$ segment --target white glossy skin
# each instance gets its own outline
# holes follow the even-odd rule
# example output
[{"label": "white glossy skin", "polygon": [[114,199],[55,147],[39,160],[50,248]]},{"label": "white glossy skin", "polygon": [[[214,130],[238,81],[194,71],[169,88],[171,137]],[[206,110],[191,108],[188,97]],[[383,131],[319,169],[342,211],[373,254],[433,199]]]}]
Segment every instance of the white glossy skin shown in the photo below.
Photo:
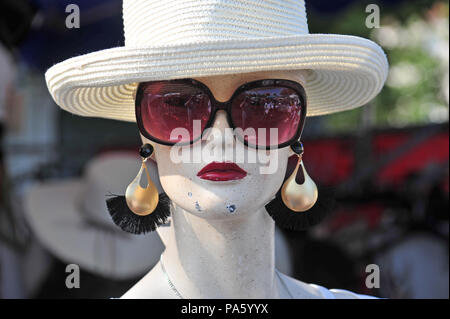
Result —
[{"label": "white glossy skin", "polygon": [[[286,276],[290,294],[275,274],[274,247],[274,223],[263,207],[273,198],[282,185],[286,169],[288,157],[293,154],[289,147],[273,151],[277,153],[278,167],[274,174],[264,175],[259,173],[260,164],[244,163],[238,165],[249,173],[243,180],[224,182],[215,182],[203,180],[196,176],[198,171],[210,162],[173,164],[170,159],[170,147],[157,144],[142,138],[144,143],[152,143],[155,148],[155,156],[162,186],[174,205],[172,217],[172,226],[164,233],[166,248],[164,255],[164,264],[170,279],[184,298],[320,298],[320,294],[309,286]],[[219,76],[197,79],[208,86],[218,101],[226,101],[240,85],[255,80],[273,78],[292,80],[303,83],[303,76],[297,72],[279,72],[272,71],[244,74]],[[139,282],[121,298],[178,298],[169,287],[159,263]],[[218,111],[213,126],[222,130],[229,127],[224,111]],[[238,142],[233,137],[224,140],[212,138],[207,143],[235,146]],[[227,208],[230,203],[236,206],[236,211],[231,214]],[[199,152],[200,141],[192,146],[192,152]],[[259,150],[248,149],[249,152],[267,152]],[[228,159],[222,158],[215,160],[224,161]]]}]

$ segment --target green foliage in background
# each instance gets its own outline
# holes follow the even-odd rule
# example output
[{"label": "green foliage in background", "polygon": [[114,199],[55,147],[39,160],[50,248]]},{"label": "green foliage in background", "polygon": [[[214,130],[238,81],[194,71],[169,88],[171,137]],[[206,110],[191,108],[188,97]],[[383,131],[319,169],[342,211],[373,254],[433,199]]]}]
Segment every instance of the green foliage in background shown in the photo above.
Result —
[{"label": "green foliage in background", "polygon": [[347,132],[357,130],[361,123],[363,116],[363,112],[370,112],[369,121],[372,126],[381,127],[400,127],[414,125],[423,125],[429,123],[440,123],[448,121],[448,66],[448,46],[449,6],[448,1],[436,1],[408,1],[396,6],[389,6],[378,4],[380,8],[380,29],[370,29],[366,27],[365,22],[367,17],[366,6],[377,2],[371,1],[364,1],[349,7],[340,13],[328,16],[318,15],[311,11],[309,13],[309,24],[311,33],[326,33],[349,34],[369,38],[381,45],[387,54],[390,66],[390,73],[384,89],[371,103],[374,108],[373,112],[364,107],[353,110],[326,116],[321,119],[321,126],[328,132]]}]

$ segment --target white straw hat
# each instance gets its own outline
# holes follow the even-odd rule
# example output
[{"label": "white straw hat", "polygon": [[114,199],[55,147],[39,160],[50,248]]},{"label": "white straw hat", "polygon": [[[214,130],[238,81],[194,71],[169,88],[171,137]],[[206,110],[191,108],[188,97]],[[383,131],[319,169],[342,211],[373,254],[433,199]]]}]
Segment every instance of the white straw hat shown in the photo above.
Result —
[{"label": "white straw hat", "polygon": [[[114,224],[107,210],[105,201],[108,193],[122,194],[128,183],[135,177],[141,162],[138,156],[122,152],[113,152],[96,158],[89,162],[82,178],[46,182],[33,185],[26,197],[25,206],[27,220],[37,238],[53,254],[65,262],[78,264],[81,269],[108,278],[121,280],[133,278],[148,271],[159,261],[159,257],[165,247],[156,231],[145,236],[136,236],[124,232]],[[150,167],[149,171],[156,186],[161,189],[155,163],[149,162]]]},{"label": "white straw hat", "polygon": [[388,73],[388,62],[382,49],[372,41],[355,36],[324,34],[309,34],[304,0],[123,0],[123,11],[125,46],[108,49],[72,58],[51,67],[45,74],[49,91],[57,104],[67,111],[83,116],[100,117],[135,122],[133,92],[139,82],[277,70],[307,70],[305,88],[308,99],[308,116],[321,115],[350,109],[363,105],[372,99],[382,89]]}]

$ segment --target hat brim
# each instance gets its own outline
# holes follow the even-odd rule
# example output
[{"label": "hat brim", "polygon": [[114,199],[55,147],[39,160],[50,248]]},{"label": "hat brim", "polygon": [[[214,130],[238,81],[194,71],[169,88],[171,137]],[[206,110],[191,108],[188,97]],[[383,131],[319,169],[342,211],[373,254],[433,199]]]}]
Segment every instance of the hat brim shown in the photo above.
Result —
[{"label": "hat brim", "polygon": [[376,43],[360,37],[343,35],[321,34],[310,34],[277,38],[262,38],[210,41],[153,47],[119,47],[95,52],[72,58],[51,67],[45,74],[48,88],[55,102],[64,109],[72,113],[83,116],[107,118],[135,122],[133,92],[138,82],[209,76],[275,70],[308,70],[305,86],[308,100],[308,116],[322,115],[352,109],[365,104],[377,95],[383,86],[388,74],[388,63],[385,53]]},{"label": "hat brim", "polygon": [[133,236],[122,231],[118,228],[114,231],[115,226],[111,220],[111,231],[88,224],[80,211],[78,200],[84,186],[82,180],[69,180],[33,185],[26,198],[26,211],[27,220],[35,235],[50,252],[65,262],[78,264],[83,269],[104,277],[121,280],[133,278],[150,270],[158,261],[164,247],[157,233],[151,233],[145,236]]}]

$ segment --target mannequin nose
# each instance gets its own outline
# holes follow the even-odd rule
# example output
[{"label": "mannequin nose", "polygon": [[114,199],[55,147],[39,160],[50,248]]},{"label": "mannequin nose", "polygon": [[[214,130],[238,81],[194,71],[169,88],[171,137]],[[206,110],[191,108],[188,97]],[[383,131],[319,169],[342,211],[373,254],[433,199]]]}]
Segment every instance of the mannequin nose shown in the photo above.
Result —
[{"label": "mannequin nose", "polygon": [[[207,139],[212,142],[217,143],[222,143],[223,146],[233,146],[234,142],[234,135],[229,123],[226,112],[222,110],[216,112],[214,120],[212,126],[211,125],[212,130],[208,135]],[[214,135],[210,137],[209,135]]]},{"label": "mannequin nose", "polygon": [[214,121],[213,122],[212,127],[214,127],[221,130],[225,130],[226,128],[230,128],[230,124],[229,126],[227,115],[225,111],[223,110],[218,110],[215,115]]}]

